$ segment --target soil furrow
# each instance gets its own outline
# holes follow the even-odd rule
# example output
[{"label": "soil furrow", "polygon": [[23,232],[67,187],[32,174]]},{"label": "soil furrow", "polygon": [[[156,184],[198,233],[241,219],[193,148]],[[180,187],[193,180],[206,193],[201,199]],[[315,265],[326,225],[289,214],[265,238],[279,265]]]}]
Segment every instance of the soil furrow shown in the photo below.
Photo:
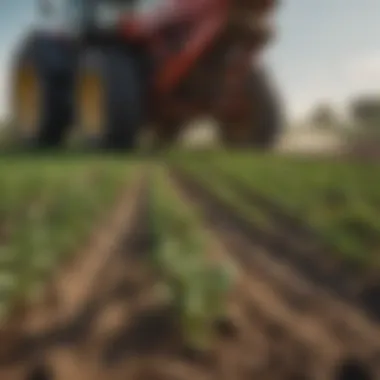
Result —
[{"label": "soil furrow", "polygon": [[[17,324],[10,320],[11,331],[1,337],[2,354],[0,358],[0,378],[6,380],[26,380],[37,363],[43,362],[53,368],[54,376],[46,379],[59,379],[68,378],[60,374],[72,371],[73,380],[94,378],[84,373],[83,366],[79,365],[82,357],[79,352],[89,353],[84,347],[97,347],[90,342],[96,336],[95,331],[107,332],[111,325],[124,323],[125,307],[120,301],[125,292],[133,292],[135,287],[131,286],[134,277],[126,275],[127,269],[123,257],[125,250],[129,251],[132,238],[136,236],[135,226],[145,198],[146,186],[143,178],[138,178],[124,194],[111,214],[94,232],[87,246],[75,255],[75,259],[55,275],[46,290],[46,295],[38,304],[31,306],[24,311],[22,318],[18,318]],[[53,363],[62,359],[66,364],[62,365]],[[78,375],[74,375],[78,365]],[[54,303],[49,302],[53,296]]]},{"label": "soil furrow", "polygon": [[[380,284],[372,279],[368,271],[344,259],[344,254],[336,249],[328,246],[321,236],[310,226],[304,221],[286,211],[275,202],[264,196],[245,184],[235,176],[213,165],[212,169],[216,176],[227,182],[247,205],[252,205],[264,211],[270,218],[274,228],[273,234],[278,238],[286,242],[292,249],[294,254],[307,256],[307,258],[320,273],[332,279],[331,281],[339,284],[339,290],[341,294],[355,299],[367,309],[371,316],[380,321],[380,301],[376,301],[376,297],[368,298],[368,293],[375,288],[379,289]],[[330,202],[332,208],[341,202],[341,198],[340,194],[335,194],[332,189],[326,196],[326,202]]]},{"label": "soil furrow", "polygon": [[[232,380],[273,379],[374,380],[380,377],[380,334],[377,327],[355,308],[330,297],[307,281],[290,266],[280,263],[267,252],[268,248],[249,234],[249,229],[244,230],[226,210],[225,205],[212,202],[203,192],[203,187],[191,186],[183,178],[175,177],[169,179],[185,202],[189,202],[204,215],[204,227],[209,233],[207,252],[211,260],[229,261],[238,268],[238,277],[227,301],[227,318],[216,322],[216,336],[209,351],[202,353],[188,347],[184,341],[178,316],[158,295],[156,285],[162,280],[153,267],[150,255],[154,247],[150,212],[149,193],[153,185],[148,177],[147,181],[140,182],[129,191],[83,253],[51,283],[56,303],[48,307],[43,303],[30,310],[20,328],[25,335],[0,357],[0,380],[126,380]],[[345,369],[347,373],[334,373],[338,368]]]},{"label": "soil furrow", "polygon": [[[234,219],[234,224],[239,224],[241,230],[245,230],[255,243],[268,248],[268,252],[278,260],[296,268],[317,286],[322,286],[351,304],[355,304],[376,321],[380,319],[379,300],[376,296],[378,286],[362,276],[358,277],[358,270],[339,259],[339,253],[334,253],[321,248],[321,243],[314,234],[309,236],[309,249],[306,249],[304,244],[298,244],[298,235],[306,241],[308,237],[299,232],[304,227],[296,227],[294,223],[286,224],[287,215],[278,210],[273,214],[274,204],[268,209],[265,205],[269,202],[260,203],[262,199],[234,179],[231,185],[237,189],[237,194],[248,204],[255,205],[265,210],[275,220],[280,213],[281,217],[276,224],[276,228],[270,231],[253,224],[241,215],[235,213],[232,206],[226,208],[225,202],[221,201],[214,193],[208,191],[208,202],[217,208],[219,204],[223,204],[225,210],[229,209],[227,219]],[[194,181],[190,181],[187,186],[198,186]],[[190,175],[186,175],[186,180],[194,179]]]},{"label": "soil furrow", "polygon": [[[300,269],[277,259],[283,254],[282,245],[264,245],[257,231],[247,223],[243,223],[236,212],[217,199],[214,195],[192,178],[176,171],[173,177],[186,198],[199,208],[211,230],[217,234],[228,250],[232,259],[238,262],[244,274],[241,279],[245,284],[241,293],[253,323],[261,323],[271,329],[277,330],[277,336],[281,334],[285,350],[289,350],[295,343],[302,348],[306,355],[312,355],[315,365],[321,371],[316,378],[332,378],[331,371],[335,364],[343,361],[352,356],[364,360],[366,368],[371,368],[380,377],[380,368],[376,367],[377,357],[380,351],[380,331],[378,325],[370,321],[359,308],[336,297],[315,286]],[[280,250],[273,254],[272,249]]]}]

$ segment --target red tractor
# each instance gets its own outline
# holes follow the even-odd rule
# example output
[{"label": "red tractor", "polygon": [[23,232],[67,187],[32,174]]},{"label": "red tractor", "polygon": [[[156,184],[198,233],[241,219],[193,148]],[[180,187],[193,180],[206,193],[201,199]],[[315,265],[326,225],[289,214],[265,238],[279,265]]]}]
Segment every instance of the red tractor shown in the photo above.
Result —
[{"label": "red tractor", "polygon": [[259,63],[260,54],[274,34],[269,21],[277,4],[276,0],[39,0],[39,26],[29,34],[16,57],[12,79],[14,128],[18,140],[39,147],[53,147],[62,143],[72,127],[78,128],[87,142],[113,149],[134,149],[141,130],[152,125],[156,143],[174,143],[185,123],[200,116],[210,115],[219,123],[222,141],[229,146],[271,147],[282,126],[279,101],[264,70]]}]

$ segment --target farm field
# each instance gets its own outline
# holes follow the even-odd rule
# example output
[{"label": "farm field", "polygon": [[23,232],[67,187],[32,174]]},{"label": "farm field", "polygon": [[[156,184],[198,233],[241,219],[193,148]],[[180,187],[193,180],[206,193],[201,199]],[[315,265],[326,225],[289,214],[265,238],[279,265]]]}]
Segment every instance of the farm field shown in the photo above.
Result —
[{"label": "farm field", "polygon": [[[380,372],[376,354],[380,351],[379,309],[375,297],[379,287],[377,264],[377,168],[330,161],[302,160],[292,157],[220,152],[174,152],[143,160],[124,157],[9,157],[0,159],[1,250],[0,289],[2,296],[3,323],[0,330],[0,378],[8,380],[34,379],[42,374],[48,379],[185,379],[250,379],[254,378],[289,379],[298,378],[349,379],[347,373],[375,380]],[[28,307],[18,308],[26,299]]]},{"label": "farm field", "polygon": [[[380,223],[379,219],[380,191],[380,175],[377,165],[362,164],[329,160],[303,159],[284,156],[254,156],[247,154],[230,154],[220,153],[204,158],[184,158],[183,165],[203,181],[247,212],[249,208],[242,197],[233,192],[233,183],[237,182],[274,204],[286,213],[306,223],[317,232],[331,247],[340,252],[347,260],[354,261],[356,265],[373,266],[378,265],[380,242]],[[250,211],[256,221],[270,227],[271,221],[263,205],[258,202]]]},{"label": "farm field", "polygon": [[10,307],[24,297],[31,298],[38,296],[41,286],[57,265],[80,246],[110,206],[127,186],[136,169],[136,163],[128,164],[124,160],[97,158],[90,159],[46,158],[42,157],[34,160],[11,158],[0,160],[0,249],[1,253],[0,262],[0,317],[5,317]]}]

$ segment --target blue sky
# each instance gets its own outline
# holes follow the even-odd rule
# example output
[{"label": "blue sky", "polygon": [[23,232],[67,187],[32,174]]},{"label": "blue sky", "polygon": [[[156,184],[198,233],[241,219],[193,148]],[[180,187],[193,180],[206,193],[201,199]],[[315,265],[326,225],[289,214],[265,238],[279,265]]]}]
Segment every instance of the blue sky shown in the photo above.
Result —
[{"label": "blue sky", "polygon": [[[278,37],[276,42],[265,55],[267,60],[273,71],[278,85],[287,103],[290,114],[297,117],[306,113],[316,102],[328,100],[341,107],[351,95],[360,92],[380,92],[380,0],[283,0],[275,21],[278,29]],[[33,12],[35,0],[0,0],[0,115],[4,115],[6,111],[8,69],[12,50],[20,37],[33,20]]]}]

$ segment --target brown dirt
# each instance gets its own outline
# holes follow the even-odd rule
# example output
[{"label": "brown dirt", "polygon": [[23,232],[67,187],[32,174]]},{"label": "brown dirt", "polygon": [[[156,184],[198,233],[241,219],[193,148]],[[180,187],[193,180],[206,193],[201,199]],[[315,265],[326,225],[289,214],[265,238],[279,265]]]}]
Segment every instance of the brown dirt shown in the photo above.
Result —
[{"label": "brown dirt", "polygon": [[[255,240],[256,235],[251,236],[248,228],[242,228],[231,215],[232,209],[226,210],[223,205],[209,198],[206,189],[191,184],[182,177],[176,176],[177,183],[187,200],[193,203],[194,207],[199,207],[211,231],[218,236],[230,254],[224,253],[224,260],[232,260],[241,270],[241,286],[236,297],[252,325],[258,326],[270,351],[276,351],[279,362],[276,366],[277,375],[273,375],[275,379],[288,378],[287,371],[300,371],[305,378],[328,379],[338,378],[333,371],[341,364],[352,364],[351,359],[357,361],[372,374],[373,379],[380,378],[380,364],[378,356],[380,352],[380,326],[367,317],[362,309],[334,294],[333,289],[328,292],[325,287],[319,286],[312,282],[290,262],[277,259],[281,251],[274,255],[259,239]],[[281,249],[281,245],[271,245],[269,249]],[[218,242],[219,247],[215,250],[221,254],[223,249]],[[287,360],[294,364],[288,364],[288,369],[283,368]],[[357,379],[366,377],[343,377]]]},{"label": "brown dirt", "polygon": [[[298,277],[290,268],[276,263],[244,237],[240,230],[227,221],[206,218],[210,239],[209,253],[211,259],[232,261],[240,270],[238,281],[230,296],[227,319],[217,323],[217,338],[207,355],[191,350],[184,343],[172,312],[155,294],[156,275],[148,264],[150,245],[145,187],[141,182],[127,193],[114,212],[78,259],[58,275],[51,285],[54,302],[44,302],[27,311],[13,325],[13,331],[17,336],[7,338],[6,344],[0,334],[0,380],[11,380],[162,380],[231,380],[266,379],[270,380],[323,379],[345,380],[352,379],[379,379],[380,370],[375,364],[380,364],[379,329],[356,310],[329,297]],[[197,207],[203,204],[190,193],[182,194]],[[348,373],[340,374],[332,373],[340,365]]]},{"label": "brown dirt", "polygon": [[[61,364],[71,360],[73,367],[76,360],[83,361],[73,353],[85,344],[87,336],[92,334],[95,328],[106,330],[124,318],[122,313],[123,307],[115,301],[125,292],[129,290],[124,283],[118,283],[125,275],[125,268],[117,260],[121,261],[120,247],[126,232],[132,227],[139,202],[136,202],[141,194],[141,180],[134,185],[124,194],[117,207],[106,220],[96,229],[87,246],[75,255],[75,259],[67,264],[58,272],[47,286],[44,295],[39,302],[31,306],[19,305],[8,322],[0,331],[0,380],[27,379],[27,375],[33,366],[40,361],[48,363],[57,361],[55,378],[59,379]],[[62,371],[70,371],[71,364],[63,364]]]},{"label": "brown dirt", "polygon": [[[307,276],[308,280],[332,290],[348,302],[354,303],[365,311],[369,317],[380,323],[380,287],[378,271],[373,272],[371,265],[366,269],[343,259],[344,255],[328,246],[320,236],[308,224],[278,207],[276,203],[247,187],[234,177],[216,167],[212,170],[221,178],[228,182],[244,202],[262,210],[270,220],[270,229],[254,225],[241,215],[235,214],[230,206],[228,212],[229,218],[250,236],[249,240],[254,244],[258,244],[267,248],[267,250],[276,260],[288,263]],[[213,203],[215,209],[221,201],[212,196],[213,200],[208,203]],[[337,194],[331,194],[336,202]]]}]

